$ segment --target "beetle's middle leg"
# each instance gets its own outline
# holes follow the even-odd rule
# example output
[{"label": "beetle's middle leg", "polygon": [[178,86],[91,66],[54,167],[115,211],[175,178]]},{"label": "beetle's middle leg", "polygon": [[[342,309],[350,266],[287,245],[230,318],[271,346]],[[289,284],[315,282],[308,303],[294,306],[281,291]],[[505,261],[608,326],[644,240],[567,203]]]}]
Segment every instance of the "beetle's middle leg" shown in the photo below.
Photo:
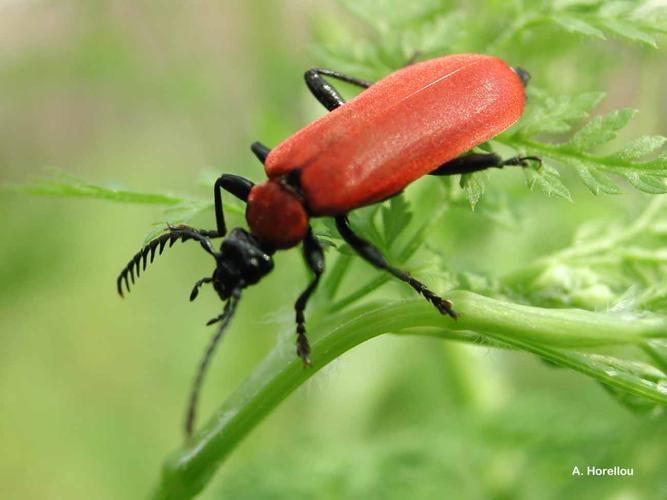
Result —
[{"label": "beetle's middle leg", "polygon": [[326,76],[361,87],[365,89],[371,86],[372,82],[367,81],[346,75],[337,71],[320,68],[314,68],[305,72],[304,77],[307,85],[311,92],[315,97],[327,110],[331,111],[343,105],[345,101],[335,87],[328,82],[324,77]]},{"label": "beetle's middle leg", "polygon": [[428,174],[437,176],[472,173],[490,168],[502,168],[505,166],[519,166],[526,167],[530,161],[542,163],[541,158],[534,156],[517,156],[504,160],[498,155],[494,153],[474,153],[453,159],[434,170]]},{"label": "beetle's middle leg", "polygon": [[297,354],[303,361],[306,365],[310,365],[310,346],[306,336],[304,310],[311,295],[317,287],[324,270],[324,255],[322,247],[310,228],[303,242],[303,254],[307,264],[314,274],[314,278],[307,287],[300,295],[295,303],[295,308],[297,329]]},{"label": "beetle's middle leg", "polygon": [[[353,77],[337,71],[323,68],[312,68],[305,72],[304,77],[306,83],[309,89],[314,96],[327,110],[331,111],[343,105],[345,101],[336,88],[327,81],[324,77],[329,77],[361,87],[365,89],[371,86],[372,82]],[[270,148],[259,142],[256,142],[251,145],[251,150],[263,165],[270,152]]]},{"label": "beetle's middle leg", "polygon": [[423,296],[436,307],[441,314],[447,314],[454,319],[458,317],[453,309],[453,305],[451,301],[444,299],[433,292],[424,284],[414,278],[408,273],[390,265],[377,247],[357,235],[352,229],[346,216],[341,215],[334,218],[339,232],[345,241],[362,257],[367,261],[376,267],[387,271],[397,278],[411,286],[417,292]]}]

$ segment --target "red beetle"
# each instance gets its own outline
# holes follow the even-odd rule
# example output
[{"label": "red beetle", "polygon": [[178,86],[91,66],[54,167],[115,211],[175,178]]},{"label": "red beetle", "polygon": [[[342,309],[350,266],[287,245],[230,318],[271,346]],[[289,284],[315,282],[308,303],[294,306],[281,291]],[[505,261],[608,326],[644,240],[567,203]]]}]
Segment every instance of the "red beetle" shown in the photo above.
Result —
[{"label": "red beetle", "polygon": [[[129,290],[128,276],[134,283],[134,274],[145,268],[149,254],[152,261],[158,247],[160,254],[168,242],[195,240],[216,259],[216,268],[212,275],[197,281],[190,297],[193,301],[201,284],[211,283],[226,305],[222,314],[207,324],[222,322],[201,363],[193,388],[186,424],[186,434],[191,434],[198,391],[209,359],[240,298],[242,289],[257,282],[273,269],[272,254],[277,250],[290,248],[302,242],[305,260],[315,276],[296,301],[297,354],[308,364],[310,351],[305,328],[304,309],[324,270],[324,253],[309,224],[310,217],[333,216],[340,235],[361,257],[405,282],[435,306],[440,313],[456,318],[452,303],[440,297],[407,273],[391,266],[376,247],[356,234],[349,225],[346,214],[353,209],[382,201],[402,191],[406,186],[424,175],[453,175],[509,165],[525,165],[528,160],[541,161],[535,157],[515,157],[504,161],[495,154],[464,154],[474,147],[487,141],[514,124],[523,112],[529,74],[494,57],[473,54],[442,57],[409,65],[374,84],[327,69],[311,69],[305,73],[306,83],[316,98],[331,112],[302,129],[271,150],[257,142],[250,148],[264,165],[268,180],[257,185],[242,177],[224,174],[215,183],[214,192],[217,229],[208,231],[182,225],[169,227],[167,232],[148,243],[128,264],[117,279],[118,293]],[[221,200],[221,188],[247,202],[246,216],[250,232],[238,227],[227,234]],[[325,80],[329,76],[367,89],[346,104],[335,88]],[[219,252],[212,247],[210,238],[224,237]]]}]

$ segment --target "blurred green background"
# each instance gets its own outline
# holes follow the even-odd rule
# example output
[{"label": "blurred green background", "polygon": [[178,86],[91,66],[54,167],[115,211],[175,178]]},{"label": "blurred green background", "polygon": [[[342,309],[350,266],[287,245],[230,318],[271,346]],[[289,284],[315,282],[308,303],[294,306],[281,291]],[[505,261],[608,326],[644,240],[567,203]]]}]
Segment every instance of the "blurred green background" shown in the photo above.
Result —
[{"label": "blurred green background", "polygon": [[[423,339],[384,336],[349,352],[282,404],[233,454],[201,498],[605,498],[622,499],[667,498],[665,419],[635,416],[612,400],[598,384],[575,373],[554,369],[530,356]],[[322,63],[310,50],[313,25],[324,30],[334,15],[353,23],[333,2],[312,0],[192,1],[0,1],[0,182],[19,182],[53,165],[90,180],[158,192],[209,194],[201,172],[235,172],[260,180],[263,170],[247,149],[258,138],[271,146],[321,113],[302,83],[303,70]],[[92,201],[60,200],[3,193],[0,202],[3,224],[0,248],[0,495],[4,498],[118,499],[144,497],[154,483],[162,460],[179,443],[186,394],[210,330],[203,324],[220,310],[219,300],[207,289],[193,305],[187,301],[191,283],[210,272],[211,260],[194,245],[168,251],[123,301],[116,296],[114,278],[161,215],[157,209]],[[580,220],[625,213],[629,198],[596,198],[575,185],[576,204],[527,192],[520,173],[500,172],[491,176],[499,191],[516,200],[522,227],[490,225],[467,210],[453,211],[444,222],[441,250],[454,269],[495,273],[518,266],[525,259],[565,245]],[[208,415],[253,368],[280,335],[291,335],[292,302],[308,279],[297,251],[277,255],[275,272],[248,292],[206,381],[201,415]],[[643,74],[641,89],[665,89],[664,57],[625,51],[614,55],[626,63],[601,74],[611,97],[605,106],[634,106],[644,110],[634,131],[665,133],[664,95],[637,92],[639,79],[627,76],[628,68]],[[634,466],[635,477],[609,479],[571,476],[573,466]],[[576,63],[562,69],[564,89],[577,86]],[[212,225],[212,215],[198,225]]]}]

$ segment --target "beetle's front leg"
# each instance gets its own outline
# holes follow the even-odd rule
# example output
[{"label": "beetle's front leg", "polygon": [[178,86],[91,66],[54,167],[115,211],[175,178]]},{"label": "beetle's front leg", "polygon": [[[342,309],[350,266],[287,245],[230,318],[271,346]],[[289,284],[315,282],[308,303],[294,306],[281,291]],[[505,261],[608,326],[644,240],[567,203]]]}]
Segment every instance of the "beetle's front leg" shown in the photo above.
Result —
[{"label": "beetle's front leg", "polygon": [[456,158],[444,164],[432,171],[429,175],[444,176],[442,175],[464,174],[471,173],[491,168],[502,168],[505,166],[519,166],[526,167],[531,160],[541,165],[542,161],[541,158],[534,156],[517,156],[504,160],[498,155],[494,153],[474,153]]},{"label": "beetle's front leg", "polygon": [[311,92],[315,97],[327,110],[331,111],[343,105],[345,101],[335,87],[328,82],[323,76],[326,76],[361,87],[365,89],[371,86],[372,82],[367,81],[352,77],[336,71],[322,68],[314,68],[305,72],[304,77],[307,85]]},{"label": "beetle's front leg", "polygon": [[390,265],[377,247],[362,238],[355,233],[350,226],[346,216],[341,215],[334,218],[339,232],[345,241],[363,258],[371,264],[380,269],[387,271],[400,280],[408,284],[431,303],[432,303],[441,314],[446,314],[456,320],[457,315],[453,309],[453,305],[451,301],[444,299],[433,292],[424,284],[414,278],[408,273]]},{"label": "beetle's front leg", "polygon": [[310,365],[310,346],[306,334],[304,311],[310,296],[317,287],[324,270],[324,255],[322,247],[310,228],[303,242],[303,254],[308,266],[314,273],[314,277],[308,286],[301,294],[295,303],[297,343],[297,354],[303,361],[305,365]]},{"label": "beetle's front leg", "polygon": [[221,193],[223,189],[243,201],[247,201],[248,196],[250,191],[254,185],[251,181],[243,177],[231,174],[224,174],[216,180],[214,187],[214,198],[216,221],[216,230],[205,230],[195,228],[186,224],[179,224],[175,225],[167,224],[167,230],[172,233],[185,232],[196,233],[204,237],[211,238],[223,237],[227,232],[225,223]]},{"label": "beetle's front leg", "polygon": [[214,187],[214,197],[215,209],[217,232],[217,236],[222,237],[227,233],[226,228],[221,193],[223,189],[246,203],[250,192],[254,184],[249,180],[240,176],[229,174],[224,174],[216,180]]},{"label": "beetle's front leg", "polygon": [[198,295],[199,291],[199,289],[203,284],[207,284],[212,282],[214,280],[210,277],[206,277],[197,281],[194,286],[190,295],[189,301],[194,301]]}]

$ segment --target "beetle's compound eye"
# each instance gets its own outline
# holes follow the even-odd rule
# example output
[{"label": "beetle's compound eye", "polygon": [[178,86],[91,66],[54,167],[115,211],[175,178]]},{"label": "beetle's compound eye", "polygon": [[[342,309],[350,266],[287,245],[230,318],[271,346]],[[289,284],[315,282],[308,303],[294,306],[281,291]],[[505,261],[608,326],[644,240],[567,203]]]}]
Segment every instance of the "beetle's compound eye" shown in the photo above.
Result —
[{"label": "beetle's compound eye", "polygon": [[518,75],[521,80],[524,87],[526,87],[531,79],[531,75],[527,71],[522,68],[518,67],[512,67],[513,71]]}]

